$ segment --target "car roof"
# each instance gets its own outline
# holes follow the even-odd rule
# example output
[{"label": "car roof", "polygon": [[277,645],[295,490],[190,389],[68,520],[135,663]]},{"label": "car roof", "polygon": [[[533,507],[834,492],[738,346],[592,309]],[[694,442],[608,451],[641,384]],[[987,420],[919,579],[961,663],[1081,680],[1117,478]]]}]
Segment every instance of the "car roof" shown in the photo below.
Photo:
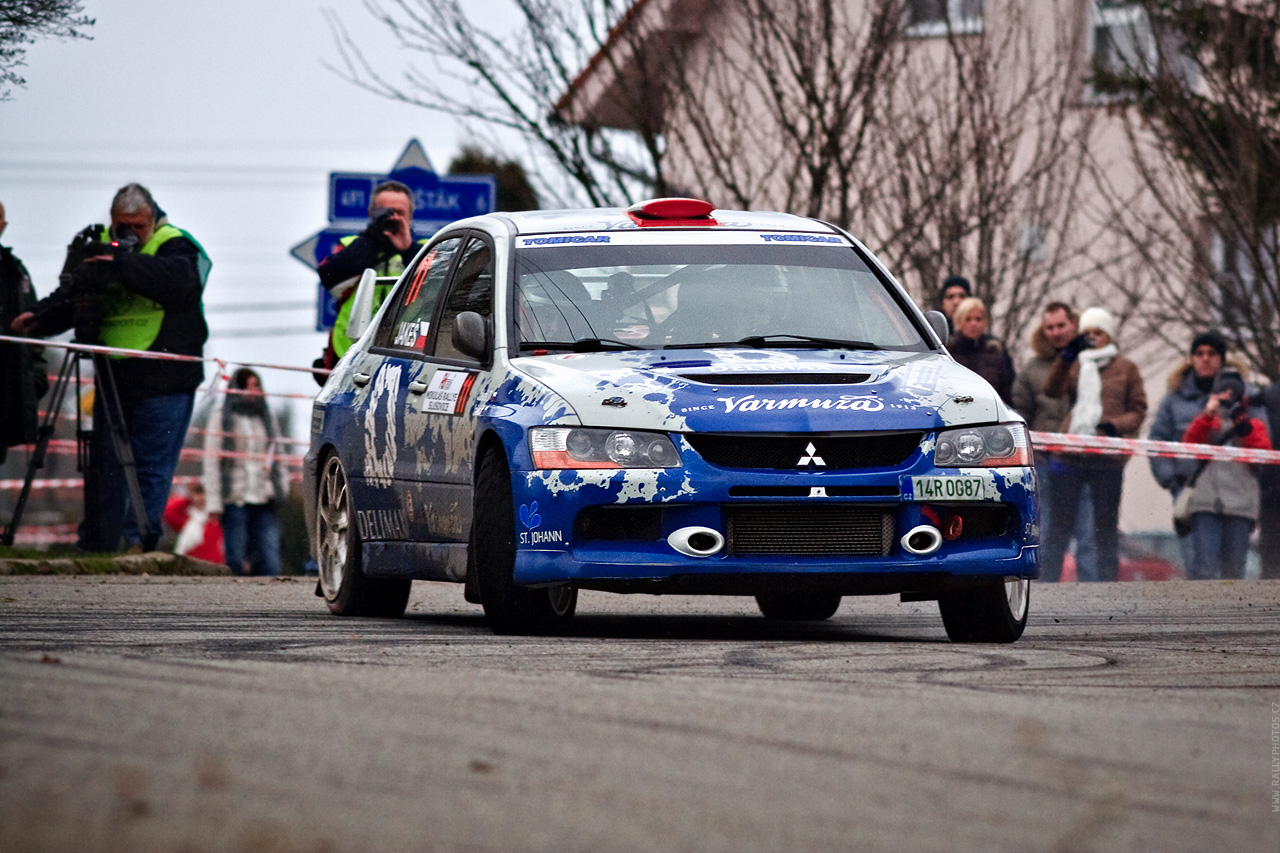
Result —
[{"label": "car roof", "polygon": [[[499,214],[514,226],[518,235],[575,232],[640,230],[641,226],[629,216],[625,208],[599,208],[533,211]],[[834,227],[821,221],[779,212],[750,212],[718,209],[711,212],[715,225],[646,225],[644,230],[662,231],[671,229],[719,231],[728,230],[758,230],[815,233],[839,233]]]}]

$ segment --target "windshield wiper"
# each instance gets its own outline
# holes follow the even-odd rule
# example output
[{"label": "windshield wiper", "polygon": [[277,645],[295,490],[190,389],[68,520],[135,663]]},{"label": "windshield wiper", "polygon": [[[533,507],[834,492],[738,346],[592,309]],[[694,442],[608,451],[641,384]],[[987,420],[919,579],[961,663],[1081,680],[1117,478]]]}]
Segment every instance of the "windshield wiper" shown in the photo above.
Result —
[{"label": "windshield wiper", "polygon": [[757,348],[763,348],[772,346],[785,347],[794,347],[799,346],[817,348],[871,350],[882,349],[878,345],[866,341],[833,339],[786,333],[779,334],[748,336],[739,340],[736,344]]},{"label": "windshield wiper", "polygon": [[645,349],[642,346],[614,339],[602,338],[583,338],[575,341],[572,345],[573,352],[589,352],[615,350],[634,350]]},{"label": "windshield wiper", "polygon": [[619,350],[636,350],[645,348],[637,345],[617,340],[597,338],[584,338],[572,342],[564,341],[522,341],[519,346],[522,352],[533,350],[568,350],[579,353]]}]

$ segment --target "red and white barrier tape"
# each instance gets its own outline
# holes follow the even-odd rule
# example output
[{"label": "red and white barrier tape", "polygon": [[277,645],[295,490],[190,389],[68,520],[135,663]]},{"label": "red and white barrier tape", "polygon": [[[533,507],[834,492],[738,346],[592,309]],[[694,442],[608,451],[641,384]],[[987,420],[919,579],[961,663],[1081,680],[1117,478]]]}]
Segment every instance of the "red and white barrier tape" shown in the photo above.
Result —
[{"label": "red and white barrier tape", "polygon": [[[217,450],[212,453],[214,457],[247,460],[259,460],[278,459],[281,463],[291,467],[301,467],[303,459],[302,455],[257,453]],[[78,451],[78,442],[71,439],[51,439],[48,444],[48,453],[52,455],[75,455]],[[186,447],[180,451],[180,459],[198,461],[204,458],[206,452],[200,448]],[[34,445],[19,445],[11,448],[13,451],[30,453],[34,449]]]},{"label": "red and white barrier tape", "polygon": [[1255,464],[1280,464],[1280,450],[1260,450],[1216,445],[1142,439],[1130,439],[1057,433],[1031,432],[1032,444],[1037,450],[1098,455],[1116,455],[1233,461]]},{"label": "red and white barrier tape", "polygon": [[[55,347],[73,351],[118,355],[133,358],[157,360],[211,363],[217,364],[225,371],[228,363],[226,360],[210,357],[161,352],[145,351],[132,349],[46,340],[0,334],[0,342],[39,347]],[[244,363],[242,366],[316,374],[327,376],[331,371],[327,369],[263,363]]]}]

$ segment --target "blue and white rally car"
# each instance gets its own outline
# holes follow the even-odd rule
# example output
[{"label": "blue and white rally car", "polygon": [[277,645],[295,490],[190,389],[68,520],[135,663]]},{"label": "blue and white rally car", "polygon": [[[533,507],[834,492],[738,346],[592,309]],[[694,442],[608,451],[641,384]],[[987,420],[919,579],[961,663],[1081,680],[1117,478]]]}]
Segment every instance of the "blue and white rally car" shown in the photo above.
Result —
[{"label": "blue and white rally car", "polygon": [[573,617],[579,589],[634,593],[753,595],[766,619],[821,620],[834,614],[843,595],[900,594],[904,600],[937,600],[948,636],[957,641],[1012,642],[1028,620],[1029,580],[1039,576],[1037,498],[1027,429],[985,381],[953,361],[942,346],[943,316],[922,313],[869,251],[837,227],[791,215],[717,210],[697,199],[660,199],[621,209],[493,214],[454,222],[426,244],[377,313],[371,312],[372,279],[361,284],[353,314],[367,325],[315,400],[304,493],[323,597],[336,614],[401,616],[412,579],[460,582],[497,633],[551,632]]}]

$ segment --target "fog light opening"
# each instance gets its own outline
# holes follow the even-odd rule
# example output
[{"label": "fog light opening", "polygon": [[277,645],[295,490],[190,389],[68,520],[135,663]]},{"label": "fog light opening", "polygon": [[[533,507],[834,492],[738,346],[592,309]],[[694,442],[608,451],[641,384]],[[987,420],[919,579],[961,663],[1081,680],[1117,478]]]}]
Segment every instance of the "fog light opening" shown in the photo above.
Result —
[{"label": "fog light opening", "polygon": [[667,539],[668,543],[677,551],[688,556],[699,557],[707,557],[719,552],[724,546],[725,540],[722,534],[712,528],[700,527],[686,527],[673,532]]}]

